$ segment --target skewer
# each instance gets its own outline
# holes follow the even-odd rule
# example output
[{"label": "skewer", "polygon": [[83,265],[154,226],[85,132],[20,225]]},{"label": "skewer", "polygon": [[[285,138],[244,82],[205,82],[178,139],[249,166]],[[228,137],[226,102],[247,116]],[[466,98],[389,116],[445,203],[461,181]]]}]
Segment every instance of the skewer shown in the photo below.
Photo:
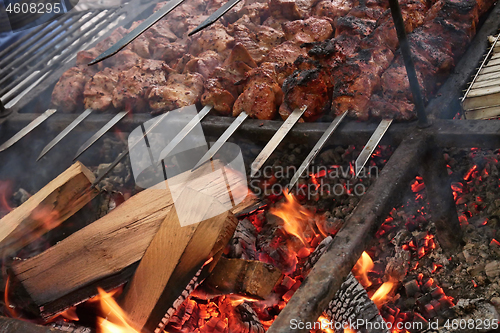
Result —
[{"label": "skewer", "polygon": [[294,175],[288,187],[290,191],[295,185],[304,172],[317,155],[345,117],[347,115],[347,111],[342,114],[337,116],[332,122],[313,148],[304,161],[303,161],[298,170]]},{"label": "skewer", "polygon": [[215,12],[211,15],[203,22],[200,25],[190,32],[189,32],[188,36],[190,36],[208,27],[214,23],[218,20],[231,9],[242,0],[230,0],[221,7]]},{"label": "skewer", "polygon": [[281,126],[257,157],[254,161],[251,166],[251,177],[254,177],[255,175],[260,169],[277,147],[282,141],[286,135],[292,128],[301,117],[308,107],[304,107],[295,109],[288,117]]},{"label": "skewer", "polygon": [[194,167],[192,170],[192,172],[208,161],[213,158],[213,157],[227,141],[236,130],[240,127],[244,120],[248,118],[248,114],[242,111],[240,114],[232,123],[207,152]]},{"label": "skewer", "polygon": [[75,160],[83,153],[89,148],[111,128],[122,119],[130,112],[128,111],[122,111],[117,114],[107,123],[97,132],[84,143],[78,150],[73,160]]},{"label": "skewer", "polygon": [[57,111],[56,109],[47,109],[46,111],[39,116],[18,132],[12,137],[1,145],[0,148],[0,152],[4,151],[5,150],[10,147],[21,139],[42,123]]},{"label": "skewer", "polygon": [[65,137],[79,124],[88,116],[94,111],[91,108],[87,109],[81,114],[62,131],[50,142],[45,146],[40,154],[37,159],[37,162]]},{"label": "skewer", "polygon": [[[414,64],[412,58],[412,53],[408,41],[398,0],[389,0],[389,2],[393,19],[396,30],[401,52],[405,66],[414,103],[418,119],[418,128],[424,128],[430,126],[425,111],[424,103],[421,92]],[[361,152],[356,161],[356,178],[371,156],[374,150],[391,124],[393,120],[384,119],[380,123],[370,139]]]},{"label": "skewer", "polygon": [[185,0],[171,0],[159,10],[155,12],[140,24],[132,31],[125,36],[112,46],[102,53],[88,64],[89,66],[97,63],[112,56],[128,45],[140,35],[147,30],[153,25],[157,23],[161,19],[168,14],[183,2]]},{"label": "skewer", "polygon": [[213,106],[211,105],[207,105],[185,125],[185,127],[170,141],[166,147],[162,150],[158,159],[158,163],[168,156],[183,139],[195,128],[208,113],[212,110]]},{"label": "skewer", "polygon": [[383,119],[380,123],[375,131],[370,138],[358,157],[355,162],[355,176],[358,177],[361,171],[364,167],[367,162],[370,158],[373,152],[381,140],[383,136],[393,122],[393,119]]},{"label": "skewer", "polygon": [[132,149],[155,128],[164,120],[168,113],[164,113],[163,115],[159,117],[157,121],[151,126],[149,127],[147,131],[143,131],[143,135],[139,138],[132,144],[127,147],[123,152],[119,154],[111,164],[100,174],[98,176],[92,184],[90,188],[93,188],[111,171],[117,166],[125,156],[129,154]]}]

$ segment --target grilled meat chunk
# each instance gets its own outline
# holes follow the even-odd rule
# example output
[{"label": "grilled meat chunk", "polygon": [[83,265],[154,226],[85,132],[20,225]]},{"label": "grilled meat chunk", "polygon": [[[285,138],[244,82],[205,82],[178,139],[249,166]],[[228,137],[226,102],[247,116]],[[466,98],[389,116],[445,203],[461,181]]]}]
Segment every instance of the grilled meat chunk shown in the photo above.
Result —
[{"label": "grilled meat chunk", "polygon": [[275,47],[271,50],[267,56],[264,61],[266,62],[279,63],[292,63],[300,56],[307,56],[306,50],[300,47],[299,45],[292,41],[287,41]]},{"label": "grilled meat chunk", "polygon": [[304,43],[308,43],[322,41],[329,39],[333,32],[332,26],[328,20],[318,18],[314,17],[311,17],[305,20],[297,20],[289,22],[283,24],[283,30],[285,34],[285,38],[288,40],[292,40],[300,44]]},{"label": "grilled meat chunk", "polygon": [[269,68],[258,67],[247,73],[244,82],[245,87],[243,92],[237,99],[234,104],[233,111],[233,116],[237,116],[243,111],[247,113],[250,117],[265,120],[274,119],[277,113],[277,109],[282,102],[283,97],[283,93],[276,80],[276,73]]},{"label": "grilled meat chunk", "polygon": [[93,60],[99,55],[117,42],[126,34],[127,30],[121,27],[119,27],[112,32],[111,35],[102,41],[96,44],[96,46],[88,50],[80,51],[77,53],[76,60],[76,65],[86,65]]},{"label": "grilled meat chunk", "polygon": [[310,121],[315,121],[329,108],[330,100],[331,83],[329,75],[324,71],[318,68],[308,70],[296,71],[289,77],[285,81],[283,85],[283,91],[285,94],[284,100],[279,109],[279,114],[284,120],[292,113],[294,109],[308,106],[303,116],[303,120]]},{"label": "grilled meat chunk", "polygon": [[354,5],[354,1],[350,0],[321,0],[315,7],[313,11],[313,15],[321,17],[327,17],[334,20],[339,17],[344,16],[352,9]]},{"label": "grilled meat chunk", "polygon": [[197,55],[204,51],[211,50],[216,52],[222,55],[226,55],[231,51],[231,47],[234,43],[234,38],[229,35],[225,27],[221,23],[217,23],[197,34],[192,37],[189,47],[189,52],[193,55]]},{"label": "grilled meat chunk", "polygon": [[[183,74],[188,72],[201,74],[204,78],[208,78],[213,71],[218,67],[221,66],[222,58],[220,55],[213,51],[206,51],[202,53],[197,57],[190,56],[189,54],[190,60],[186,62],[186,63],[182,69]],[[181,68],[176,68],[176,70],[181,70]]]},{"label": "grilled meat chunk", "polygon": [[104,70],[97,73],[86,83],[83,95],[84,95],[84,103],[86,108],[90,108],[96,111],[103,111],[112,106],[113,95],[113,91],[118,82],[118,72],[111,68],[105,68]]},{"label": "grilled meat chunk", "polygon": [[127,71],[120,73],[117,85],[113,92],[113,105],[117,108],[133,109],[139,112],[146,112],[148,108],[147,92],[157,85],[164,85],[166,82],[166,76],[165,74],[171,71],[165,63],[161,61],[153,60],[143,60],[142,64],[133,67]]},{"label": "grilled meat chunk", "polygon": [[99,68],[103,68],[110,67],[117,71],[125,71],[141,63],[143,59],[136,53],[128,49],[126,49],[119,52],[113,56],[99,63]]},{"label": "grilled meat chunk", "polygon": [[79,66],[70,68],[70,69],[63,73],[60,79],[56,84],[52,93],[52,103],[60,112],[71,113],[81,107],[83,100],[83,94],[86,82],[91,78],[89,71],[90,69],[85,65],[81,65]]},{"label": "grilled meat chunk", "polygon": [[179,74],[171,73],[164,85],[152,87],[148,95],[149,104],[152,110],[152,114],[155,114],[176,109],[179,108],[197,103],[200,99],[203,89],[204,82],[202,75],[195,73]]},{"label": "grilled meat chunk", "polygon": [[335,26],[335,37],[337,37],[344,34],[347,35],[364,37],[368,35],[373,31],[376,26],[376,21],[372,19],[367,19],[355,17],[355,16],[348,15],[346,16],[337,18],[334,24]]},{"label": "grilled meat chunk", "polygon": [[250,21],[249,21],[247,16],[244,16],[234,24],[230,26],[231,32],[235,39],[235,43],[243,44],[256,63],[261,63],[272,48],[280,44],[283,40],[284,34],[280,31],[267,26],[257,25]]}]

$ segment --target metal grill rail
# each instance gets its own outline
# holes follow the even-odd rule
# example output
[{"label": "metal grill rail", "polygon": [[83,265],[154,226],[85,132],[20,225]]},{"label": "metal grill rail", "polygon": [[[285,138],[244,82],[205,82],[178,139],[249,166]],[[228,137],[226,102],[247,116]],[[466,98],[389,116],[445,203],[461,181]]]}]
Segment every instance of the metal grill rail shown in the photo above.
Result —
[{"label": "metal grill rail", "polygon": [[0,98],[1,104],[8,108],[14,104],[61,64],[72,59],[78,51],[84,49],[96,38],[116,25],[123,15],[118,8],[92,10],[83,12],[71,11],[61,16],[57,20],[40,25],[4,50],[0,52]]}]

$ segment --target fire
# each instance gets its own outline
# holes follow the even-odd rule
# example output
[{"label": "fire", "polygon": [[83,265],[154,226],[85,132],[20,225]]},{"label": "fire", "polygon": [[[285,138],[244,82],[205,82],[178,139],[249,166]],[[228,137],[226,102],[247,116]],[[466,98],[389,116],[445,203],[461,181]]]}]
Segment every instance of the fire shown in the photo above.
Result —
[{"label": "fire", "polygon": [[[329,327],[331,326],[330,322],[325,316],[321,315],[318,319],[319,320],[317,321],[321,323],[322,331],[326,333],[334,333],[334,330]],[[344,332],[346,332],[345,329]]]},{"label": "fire", "polygon": [[11,317],[16,318],[18,318],[19,317],[16,311],[15,310],[14,306],[10,303],[8,295],[9,294],[9,290],[10,276],[8,276],[6,282],[5,287],[4,298],[4,302],[5,306]]},{"label": "fire", "polygon": [[387,302],[390,295],[390,294],[393,290],[397,284],[398,283],[396,283],[392,281],[388,281],[384,283],[383,283],[376,292],[372,295],[371,299],[377,306],[379,308]]},{"label": "fire", "polygon": [[361,284],[366,288],[370,287],[372,284],[368,277],[368,273],[373,269],[374,265],[373,261],[369,255],[365,252],[363,252],[353,269],[353,273]]},{"label": "fire", "polygon": [[286,201],[275,208],[271,208],[269,212],[274,215],[281,218],[284,222],[284,228],[287,233],[295,236],[300,239],[303,244],[308,248],[308,242],[306,238],[305,231],[306,228],[309,223],[309,219],[313,217],[313,213],[301,205],[288,191],[284,191]]},{"label": "fire", "polygon": [[13,210],[13,209],[9,204],[7,198],[11,192],[11,183],[9,182],[4,181],[0,181],[0,213],[7,213]]},{"label": "fire", "polygon": [[106,314],[106,318],[98,317],[97,320],[97,333],[141,333],[129,325],[126,313],[122,310],[113,297],[115,295],[116,291],[109,293],[100,288],[98,288],[99,295],[97,296],[95,300],[99,301],[101,306],[102,312]]}]

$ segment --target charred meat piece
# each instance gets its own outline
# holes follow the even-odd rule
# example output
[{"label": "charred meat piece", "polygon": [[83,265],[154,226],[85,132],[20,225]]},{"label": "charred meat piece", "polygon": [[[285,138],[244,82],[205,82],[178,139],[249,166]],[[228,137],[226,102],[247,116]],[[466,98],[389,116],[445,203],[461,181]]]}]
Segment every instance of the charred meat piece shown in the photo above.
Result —
[{"label": "charred meat piece", "polygon": [[171,73],[164,85],[152,87],[148,95],[149,104],[152,110],[152,114],[155,114],[172,110],[197,103],[200,99],[203,89],[204,82],[201,74],[195,73],[179,74]]},{"label": "charred meat piece", "polygon": [[257,63],[261,63],[272,48],[280,44],[283,39],[283,33],[270,27],[260,25],[256,25],[251,22],[244,22],[247,24],[242,24],[236,23],[232,25],[233,35],[235,39],[235,42],[244,45],[248,52]]},{"label": "charred meat piece", "polygon": [[141,64],[133,67],[127,71],[119,74],[118,84],[117,85],[113,92],[113,105],[117,108],[133,109],[139,112],[146,112],[148,108],[147,92],[156,86],[166,84],[166,73],[170,71],[164,62],[155,60],[144,60]]},{"label": "charred meat piece", "polygon": [[288,40],[292,40],[300,44],[304,43],[308,43],[322,41],[329,39],[333,32],[333,28],[328,20],[312,17],[305,20],[297,20],[293,21],[283,24],[283,30],[285,34],[285,38]]},{"label": "charred meat piece", "polygon": [[216,23],[197,34],[192,37],[189,47],[189,52],[193,55],[197,55],[205,51],[211,50],[216,52],[222,55],[226,55],[231,51],[231,47],[234,43],[234,38],[228,34],[227,30],[222,24]]},{"label": "charred meat piece", "polygon": [[393,58],[393,53],[389,48],[382,46],[378,46],[371,49],[365,49],[360,52],[339,69],[338,75],[340,76],[335,85],[332,104],[332,110],[334,114],[339,115],[350,111],[352,116],[362,120],[367,120],[369,117],[367,106],[371,96],[380,86],[380,76],[389,65]]},{"label": "charred meat piece", "polygon": [[282,103],[283,93],[276,80],[276,73],[268,68],[258,67],[247,73],[244,82],[244,90],[243,92],[234,103],[233,112],[233,116],[237,116],[243,111],[247,113],[250,117],[265,120],[275,119],[279,105]]},{"label": "charred meat piece", "polygon": [[152,59],[165,61],[167,64],[172,65],[177,62],[177,58],[178,59],[187,53],[187,45],[182,41],[170,42],[166,39],[161,37],[151,37],[150,40],[149,49]]},{"label": "charred meat piece", "polygon": [[104,70],[97,73],[86,83],[84,91],[84,103],[86,108],[90,108],[96,111],[102,111],[106,110],[112,106],[113,95],[113,91],[118,82],[118,72],[110,68],[105,68]]},{"label": "charred meat piece", "polygon": [[206,83],[205,90],[201,98],[202,105],[213,105],[215,111],[221,115],[227,116],[231,114],[232,107],[236,99],[242,90],[242,86],[235,83],[245,79],[245,73],[258,66],[243,45],[237,43],[224,63],[222,67],[217,67],[209,78]]},{"label": "charred meat piece", "polygon": [[287,41],[275,47],[271,50],[267,56],[264,61],[266,62],[279,63],[292,63],[300,56],[307,56],[306,50],[300,47],[299,45],[292,41]]},{"label": "charred meat piece", "polygon": [[99,68],[113,67],[114,70],[119,71],[125,71],[141,63],[143,59],[137,54],[130,50],[126,49],[119,52],[113,56],[105,60],[98,64]]},{"label": "charred meat piece", "polygon": [[367,36],[373,31],[376,26],[376,21],[371,19],[365,19],[356,17],[354,16],[348,15],[343,17],[339,17],[334,23],[335,27],[335,37],[342,35],[358,36],[363,37]]},{"label": "charred meat piece", "polygon": [[52,104],[61,112],[70,113],[75,111],[82,105],[84,88],[87,81],[91,78],[90,69],[85,65],[81,65],[79,66],[70,68],[70,69],[64,72],[59,80],[56,84],[52,93]]},{"label": "charred meat piece", "polygon": [[77,53],[76,60],[76,65],[86,65],[93,60],[99,55],[117,42],[126,34],[127,30],[121,27],[119,27],[113,31],[109,37],[98,43],[92,48],[88,50],[80,51]]},{"label": "charred meat piece", "polygon": [[321,17],[327,17],[333,20],[339,17],[344,16],[354,7],[356,1],[348,0],[321,0],[315,7],[313,11],[313,15]]},{"label": "charred meat piece", "polygon": [[190,56],[191,59],[187,62],[182,70],[185,73],[191,72],[192,73],[197,73],[201,74],[204,78],[208,78],[215,69],[221,65],[222,59],[220,55],[213,51],[206,51],[202,53],[197,57]]},{"label": "charred meat piece", "polygon": [[315,121],[329,109],[330,103],[331,79],[327,73],[319,68],[309,69],[310,70],[295,71],[292,76],[288,77],[283,84],[283,91],[285,95],[284,100],[279,109],[279,114],[284,120],[292,113],[294,109],[308,106],[303,116],[303,120],[308,121]]}]

